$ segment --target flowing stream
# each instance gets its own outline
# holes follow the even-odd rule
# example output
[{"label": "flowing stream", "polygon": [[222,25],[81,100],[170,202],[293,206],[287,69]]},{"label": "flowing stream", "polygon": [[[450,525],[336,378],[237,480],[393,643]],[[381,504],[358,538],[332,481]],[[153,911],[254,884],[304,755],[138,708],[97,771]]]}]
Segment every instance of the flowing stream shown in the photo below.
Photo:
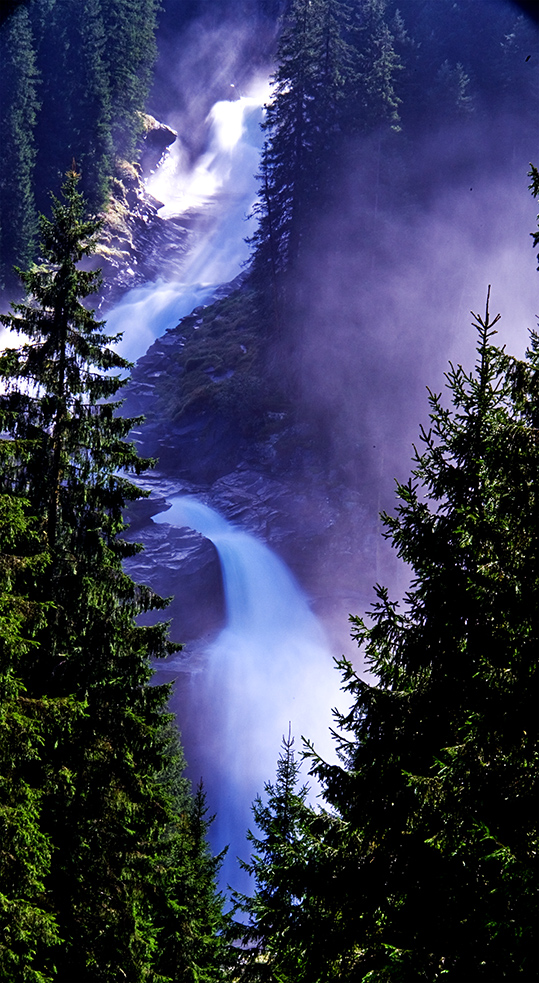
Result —
[{"label": "flowing stream", "polygon": [[267,546],[192,497],[173,498],[171,509],[154,517],[153,521],[192,528],[214,543],[222,565],[227,623],[217,638],[207,645],[204,671],[193,676],[190,696],[198,733],[194,735],[194,767],[198,768],[207,788],[210,809],[217,814],[212,834],[212,845],[219,850],[231,844],[223,869],[223,882],[245,890],[249,886],[237,866],[236,855],[246,859],[248,851],[244,832],[252,825],[251,804],[257,794],[263,794],[265,781],[273,781],[282,738],[291,726],[297,750],[301,749],[301,735],[313,740],[319,754],[336,759],[329,732],[332,706],[342,702],[337,673],[321,626],[309,607],[307,598],[284,563]]}]

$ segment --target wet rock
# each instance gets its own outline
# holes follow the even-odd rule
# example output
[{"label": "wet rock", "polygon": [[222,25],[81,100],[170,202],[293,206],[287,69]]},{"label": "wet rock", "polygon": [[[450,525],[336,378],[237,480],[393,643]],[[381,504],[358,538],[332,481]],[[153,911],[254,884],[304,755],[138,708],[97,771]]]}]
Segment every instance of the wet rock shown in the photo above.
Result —
[{"label": "wet rock", "polygon": [[159,121],[149,114],[144,114],[144,137],[141,158],[141,164],[144,173],[149,173],[155,170],[162,161],[166,154],[168,149],[178,138],[178,134],[173,129]]},{"label": "wet rock", "polygon": [[170,507],[170,504],[164,496],[152,496],[149,498],[143,498],[129,504],[124,513],[124,519],[128,524],[131,531],[148,524],[150,519],[161,512],[167,511]]},{"label": "wet rock", "polygon": [[144,551],[124,563],[127,573],[138,583],[146,584],[163,597],[172,597],[172,601],[165,611],[148,613],[139,619],[142,624],[153,624],[161,620],[172,620],[171,638],[175,641],[186,642],[198,638],[203,634],[217,632],[224,624],[224,599],[221,569],[217,552],[213,544],[198,533],[188,529],[181,529],[164,524],[142,523],[132,528],[126,537],[131,541],[144,543]]},{"label": "wet rock", "polygon": [[180,217],[162,218],[158,214],[163,204],[147,192],[143,177],[158,166],[169,147],[178,137],[174,130],[147,115],[140,164],[118,159],[110,186],[111,194],[109,204],[102,217],[103,224],[94,264],[102,269],[103,283],[101,294],[100,311],[104,313],[129,289],[158,277],[173,279],[182,269],[186,253],[191,247],[199,214],[191,209]]}]

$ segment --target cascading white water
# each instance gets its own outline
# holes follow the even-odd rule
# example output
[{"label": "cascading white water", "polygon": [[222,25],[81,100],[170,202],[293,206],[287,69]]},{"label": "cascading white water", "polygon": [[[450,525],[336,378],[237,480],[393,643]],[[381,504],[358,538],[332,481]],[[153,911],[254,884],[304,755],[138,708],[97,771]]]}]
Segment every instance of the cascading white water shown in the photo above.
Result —
[{"label": "cascading white water", "polygon": [[231,844],[223,870],[223,881],[245,890],[250,887],[238,869],[236,855],[246,858],[248,850],[244,832],[252,825],[251,804],[256,794],[263,793],[265,782],[273,780],[283,734],[287,734],[290,722],[299,749],[302,735],[313,740],[322,756],[335,760],[335,752],[329,729],[333,723],[331,709],[344,701],[339,689],[340,679],[319,622],[310,609],[307,598],[284,563],[266,545],[231,524],[207,506],[190,497],[174,498],[171,510],[154,517],[154,521],[193,528],[214,543],[220,557],[224,584],[227,622],[225,628],[206,650],[207,669],[194,677],[190,695],[198,722],[196,761],[208,789],[210,809],[218,813],[211,841],[217,850]]},{"label": "cascading white water", "polygon": [[257,193],[256,175],[262,141],[260,126],[263,105],[268,96],[268,81],[253,81],[250,94],[231,100],[223,100],[213,106],[207,118],[208,132],[207,148],[192,168],[188,168],[183,160],[180,141],[173,145],[169,157],[148,182],[148,190],[164,204],[159,214],[166,219],[193,209],[204,214],[204,233],[195,239],[195,244],[186,257],[180,282],[159,280],[140,285],[127,292],[107,316],[107,332],[124,334],[118,349],[126,357],[133,361],[143,355],[155,339],[174,326],[197,306],[206,303],[218,285],[229,282],[240,273],[250,251],[244,239],[254,232],[252,209]]}]

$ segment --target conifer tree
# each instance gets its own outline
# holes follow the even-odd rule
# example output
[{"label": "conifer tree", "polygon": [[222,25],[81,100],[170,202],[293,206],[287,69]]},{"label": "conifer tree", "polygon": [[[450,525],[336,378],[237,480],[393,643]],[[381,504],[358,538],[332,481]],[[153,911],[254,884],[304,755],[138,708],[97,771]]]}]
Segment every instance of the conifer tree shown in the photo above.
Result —
[{"label": "conifer tree", "polygon": [[282,328],[285,307],[293,309],[294,297],[290,287],[291,274],[298,268],[304,247],[319,210],[330,199],[334,181],[334,170],[348,138],[385,126],[386,130],[397,125],[399,100],[395,82],[400,66],[394,35],[385,20],[386,0],[363,0],[358,4],[350,4],[344,0],[294,0],[285,19],[278,52],[278,65],[273,78],[274,86],[263,127],[267,134],[261,160],[259,197],[254,209],[260,223],[251,240],[254,247],[252,277],[265,299],[265,307],[273,310],[273,330],[278,333]]},{"label": "conifer tree", "polygon": [[344,768],[315,763],[328,801],[354,835],[345,842],[340,831],[328,832],[341,859],[336,866],[334,899],[349,935],[340,979],[399,980],[507,980],[533,978],[536,972],[536,910],[533,898],[534,854],[537,832],[537,724],[534,695],[537,684],[539,573],[537,562],[539,452],[537,445],[537,380],[539,349],[535,335],[525,362],[511,358],[493,345],[494,324],[487,305],[485,316],[474,315],[479,339],[476,372],[451,367],[446,377],[454,408],[445,408],[439,395],[430,393],[430,429],[421,433],[424,450],[416,453],[413,480],[397,487],[400,503],[396,516],[383,516],[390,538],[414,575],[403,614],[380,587],[371,627],[353,617],[354,633],[378,682],[370,686],[343,661],[347,691],[352,695],[352,711],[340,719]]},{"label": "conifer tree", "polygon": [[43,543],[38,522],[28,512],[26,501],[7,495],[0,495],[0,841],[0,978],[6,980],[26,979],[32,983],[43,983],[50,978],[52,959],[46,957],[61,943],[55,916],[48,908],[44,881],[50,869],[52,845],[41,823],[42,803],[52,786],[50,773],[37,774],[36,764],[40,756],[44,733],[53,726],[57,730],[61,719],[65,728],[73,723],[73,707],[62,701],[28,698],[18,668],[25,655],[36,643],[36,634],[46,620],[48,604],[29,601],[28,594],[36,577],[41,577],[48,566],[48,555]]},{"label": "conifer tree", "polygon": [[253,817],[260,833],[246,833],[253,850],[250,862],[241,862],[241,866],[254,878],[254,891],[252,896],[235,893],[235,912],[248,916],[247,926],[237,922],[234,929],[242,945],[241,980],[278,980],[297,983],[307,979],[305,953],[313,943],[306,933],[307,916],[304,880],[309,854],[309,823],[311,812],[306,803],[308,789],[306,785],[298,786],[300,767],[294,755],[294,741],[289,731],[288,738],[283,737],[282,750],[278,760],[275,784],[265,784],[266,804],[259,795],[253,804]]},{"label": "conifer tree", "polygon": [[83,0],[79,3],[69,4],[48,0],[47,5],[37,4],[32,11],[39,40],[38,55],[42,81],[41,91],[42,107],[38,120],[37,137],[39,153],[38,160],[38,204],[42,211],[47,211],[49,190],[59,193],[66,167],[75,158],[82,175],[82,186],[90,206],[95,210],[103,206],[107,193],[108,179],[112,171],[111,104],[110,82],[106,58],[108,40],[104,26],[100,0]]},{"label": "conifer tree", "polygon": [[525,360],[514,359],[492,342],[498,317],[491,319],[488,300],[485,315],[474,315],[478,339],[476,371],[450,366],[446,380],[453,404],[447,408],[439,394],[430,393],[430,426],[421,432],[422,448],[416,452],[413,478],[397,487],[400,503],[395,516],[383,515],[386,533],[413,573],[403,612],[379,585],[370,623],[353,616],[353,632],[376,683],[365,681],[344,658],[340,664],[351,711],[337,716],[340,765],[326,764],[310,746],[311,770],[321,784],[327,808],[318,814],[304,807],[286,850],[273,848],[274,818],[282,815],[283,798],[272,791],[268,810],[255,806],[255,817],[267,840],[253,840],[262,851],[248,867],[258,881],[254,899],[244,905],[254,920],[250,936],[264,940],[258,979],[353,983],[414,983],[441,979],[458,982],[533,980],[538,972],[536,883],[538,722],[536,704],[539,644],[539,500],[539,340],[534,333]]},{"label": "conifer tree", "polygon": [[294,0],[284,25],[278,53],[278,65],[274,77],[274,91],[263,127],[269,134],[262,157],[262,187],[259,203],[255,210],[259,218],[259,227],[252,239],[257,248],[254,260],[255,274],[271,265],[271,271],[279,274],[296,265],[310,211],[322,189],[323,177],[336,123],[336,108],[344,81],[344,44],[342,38],[342,22],[344,8],[340,0]]},{"label": "conifer tree", "polygon": [[[129,481],[129,472],[138,474],[152,462],[139,459],[127,436],[135,421],[119,417],[115,395],[125,382],[126,363],[110,346],[113,341],[83,302],[98,286],[99,274],[80,268],[79,262],[93,251],[98,223],[84,218],[86,205],[77,188],[79,175],[72,170],[65,181],[62,200],[53,199],[53,219],[42,219],[42,261],[20,275],[29,296],[1,321],[30,340],[0,356],[1,493],[21,517],[21,533],[31,542],[20,568],[21,601],[11,583],[7,592],[30,624],[0,620],[0,641],[7,653],[3,683],[13,679],[11,704],[7,693],[2,709],[14,734],[23,719],[17,701],[24,697],[25,714],[38,720],[28,731],[26,756],[13,780],[9,741],[0,749],[8,793],[20,789],[21,811],[32,820],[20,849],[21,867],[29,872],[16,895],[13,877],[0,886],[25,932],[12,947],[13,980],[49,981],[170,981],[180,975],[193,982],[218,949],[219,898],[205,917],[174,919],[175,899],[190,882],[192,900],[213,894],[211,858],[195,887],[185,844],[197,840],[199,857],[204,856],[196,813],[181,777],[183,759],[170,733],[171,718],[166,709],[169,687],[150,685],[152,660],[178,648],[167,641],[167,624],[138,627],[136,614],[166,605],[153,591],[132,581],[122,570],[122,560],[140,548],[122,539],[124,505],[144,494]],[[176,940],[176,963],[160,967],[159,939],[164,931]],[[30,948],[25,911],[35,911],[36,943]],[[28,641],[14,648],[11,636],[26,629]],[[31,546],[38,534],[43,558],[33,559]],[[201,952],[201,935],[208,944]]]},{"label": "conifer tree", "polygon": [[[524,359],[516,359],[493,343],[499,315],[491,319],[488,291],[485,315],[473,314],[478,338],[476,367],[471,373],[451,364],[446,376],[451,405],[429,390],[430,422],[415,453],[412,479],[396,486],[399,504],[395,515],[382,514],[386,534],[412,573],[402,612],[379,584],[369,622],[352,616],[353,632],[374,682],[362,678],[345,658],[339,663],[351,710],[337,715],[337,743],[341,764],[327,764],[308,746],[312,774],[320,781],[326,805],[319,814],[304,807],[288,853],[281,852],[275,862],[268,849],[247,869],[280,900],[279,915],[264,933],[268,893],[258,893],[244,907],[251,915],[250,937],[264,942],[258,975],[244,978],[349,983],[412,983],[442,980],[471,983],[535,979],[538,972],[536,873],[539,736],[536,703],[538,679],[539,626],[539,338],[534,331]],[[255,816],[263,833],[270,829],[271,814],[258,809]],[[538,195],[537,169],[531,168],[531,190]],[[298,962],[291,978],[283,967]],[[291,883],[294,899],[285,897]]]},{"label": "conifer tree", "polygon": [[144,108],[152,80],[152,72],[157,53],[155,39],[157,16],[161,4],[155,0],[109,0],[101,5],[107,41],[103,54],[108,74],[111,108],[112,137],[115,153],[131,159],[135,152],[137,138],[142,130],[142,112]]},{"label": "conifer tree", "polygon": [[37,91],[39,81],[36,60],[34,40],[27,8],[21,6],[11,16],[0,32],[0,63],[2,67],[2,83],[0,87],[0,128],[3,144],[0,160],[0,286],[13,281],[12,268],[14,264],[26,265],[33,260],[38,226],[34,189],[36,152],[35,141],[35,128],[39,105]]},{"label": "conifer tree", "polygon": [[347,117],[346,128],[349,134],[365,134],[378,127],[381,131],[387,126],[399,128],[399,108],[402,101],[398,94],[397,80],[403,65],[398,49],[407,40],[404,24],[398,12],[389,20],[387,0],[363,0],[350,8],[346,37],[352,57],[346,103],[343,107]]}]

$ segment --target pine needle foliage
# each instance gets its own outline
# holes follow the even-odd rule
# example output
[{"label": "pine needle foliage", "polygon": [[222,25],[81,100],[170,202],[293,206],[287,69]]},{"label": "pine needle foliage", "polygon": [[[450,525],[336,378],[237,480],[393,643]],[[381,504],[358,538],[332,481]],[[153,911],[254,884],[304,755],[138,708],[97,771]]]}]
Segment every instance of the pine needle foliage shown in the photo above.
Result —
[{"label": "pine needle foliage", "polygon": [[[247,925],[236,922],[234,929],[242,948],[242,979],[255,981],[298,980],[304,979],[302,972],[302,950],[308,943],[304,935],[297,937],[298,920],[296,914],[302,901],[302,874],[305,869],[308,846],[308,834],[305,822],[311,814],[306,802],[308,786],[298,786],[300,766],[295,757],[293,740],[290,730],[287,738],[283,736],[282,750],[278,760],[275,783],[265,783],[265,803],[259,795],[252,806],[253,818],[262,836],[249,831],[246,838],[252,845],[252,859],[248,862],[240,861],[242,867],[254,878],[255,889],[252,897],[238,893],[234,894],[235,912],[248,916]],[[304,927],[301,917],[299,923],[302,931]]]},{"label": "pine needle foliage", "polygon": [[255,818],[265,837],[252,839],[257,850],[249,869],[257,885],[253,899],[242,901],[252,920],[244,938],[256,946],[254,962],[246,958],[244,979],[315,983],[388,983],[510,981],[537,976],[537,699],[539,639],[539,502],[539,340],[534,333],[525,359],[514,358],[493,343],[499,316],[491,318],[488,296],[484,315],[473,314],[478,341],[476,367],[470,372],[451,364],[446,376],[449,406],[440,394],[429,391],[430,423],[421,432],[410,481],[397,484],[398,506],[394,515],[382,514],[386,534],[411,572],[411,583],[402,606],[391,600],[385,586],[376,586],[377,599],[368,620],[351,616],[352,631],[375,682],[366,681],[345,658],[339,663],[351,710],[336,715],[339,764],[328,764],[308,745],[311,772],[321,784],[326,807],[317,813],[296,796],[291,841],[276,837],[286,800],[283,776],[294,777],[291,761],[281,757],[276,788],[268,787],[268,807],[255,802]]},{"label": "pine needle foliage", "polygon": [[[453,405],[445,407],[440,394],[430,392],[430,427],[422,430],[411,481],[397,486],[399,504],[395,516],[383,515],[387,535],[413,574],[402,611],[379,586],[370,624],[352,616],[352,631],[378,684],[369,686],[344,659],[341,665],[352,711],[340,717],[342,767],[327,765],[315,758],[312,764],[340,821],[327,832],[339,858],[331,892],[344,926],[339,980],[460,981],[531,979],[536,971],[536,908],[534,889],[537,837],[537,682],[539,575],[537,560],[539,452],[536,428],[538,345],[534,334],[525,362],[513,359],[492,343],[498,317],[491,319],[487,300],[485,315],[473,315],[478,336],[477,362],[473,373],[451,365],[446,378]],[[342,821],[355,837],[342,839]]]},{"label": "pine needle foliage", "polygon": [[[77,187],[79,176],[74,169],[67,174],[61,199],[53,199],[52,219],[42,219],[42,260],[20,275],[28,296],[1,321],[28,340],[0,355],[0,429],[0,711],[4,724],[0,746],[0,812],[6,852],[0,858],[0,907],[5,941],[0,957],[5,979],[24,981],[168,983],[174,980],[220,979],[219,973],[204,977],[205,967],[218,964],[221,900],[214,891],[218,861],[210,857],[204,837],[207,828],[181,774],[185,763],[167,709],[169,687],[150,685],[153,661],[179,648],[168,641],[167,623],[141,628],[135,619],[141,612],[164,608],[167,602],[123,573],[122,560],[141,548],[122,539],[124,505],[144,494],[129,480],[153,463],[139,458],[128,436],[134,421],[120,417],[118,394],[130,365],[111,348],[115,341],[85,302],[98,288],[99,276],[89,265],[99,223],[85,217],[87,207]],[[180,919],[177,897],[190,898]],[[193,912],[202,894],[204,911]]]}]

